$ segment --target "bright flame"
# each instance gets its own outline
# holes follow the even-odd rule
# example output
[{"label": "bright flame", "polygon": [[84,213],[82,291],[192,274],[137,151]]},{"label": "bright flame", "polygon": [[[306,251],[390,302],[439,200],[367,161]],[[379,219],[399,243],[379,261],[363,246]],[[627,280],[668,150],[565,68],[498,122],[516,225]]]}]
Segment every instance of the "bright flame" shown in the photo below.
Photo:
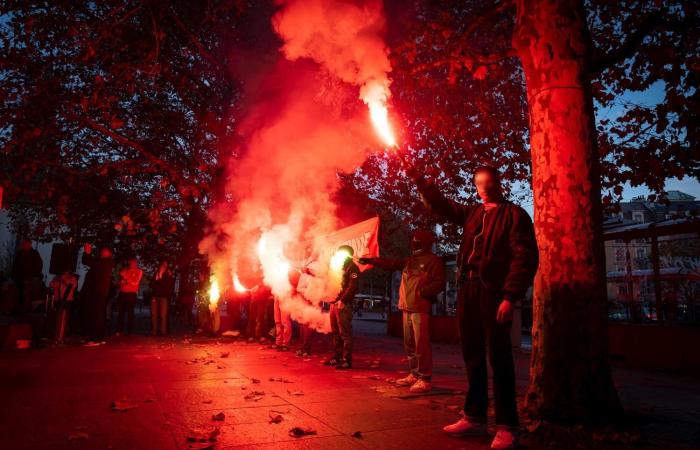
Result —
[{"label": "bright flame", "polygon": [[388,147],[396,147],[397,143],[388,116],[387,102],[389,95],[389,91],[387,87],[377,82],[371,82],[362,88],[361,92],[361,96],[363,100],[368,106],[372,122],[375,129],[379,136]]},{"label": "bright flame", "polygon": [[289,290],[289,272],[291,268],[291,264],[285,256],[283,251],[284,243],[286,238],[285,233],[278,229],[264,232],[257,244],[258,257],[263,270],[265,284],[271,288],[276,295]]},{"label": "bright flame", "polygon": [[344,264],[347,258],[351,257],[350,253],[345,250],[337,250],[333,255],[330,260],[330,268],[334,271],[338,272],[338,271],[342,270]]},{"label": "bright flame", "polygon": [[213,277],[210,281],[209,299],[210,305],[215,305],[218,303],[220,296],[220,289],[218,281],[214,278]]},{"label": "bright flame", "polygon": [[266,236],[263,234],[259,240],[257,246],[257,251],[258,255],[261,260],[265,257],[265,255],[267,244]]},{"label": "bright flame", "polygon": [[241,293],[247,292],[251,289],[246,288],[241,282],[237,274],[234,274],[233,279],[233,284],[235,291]]}]

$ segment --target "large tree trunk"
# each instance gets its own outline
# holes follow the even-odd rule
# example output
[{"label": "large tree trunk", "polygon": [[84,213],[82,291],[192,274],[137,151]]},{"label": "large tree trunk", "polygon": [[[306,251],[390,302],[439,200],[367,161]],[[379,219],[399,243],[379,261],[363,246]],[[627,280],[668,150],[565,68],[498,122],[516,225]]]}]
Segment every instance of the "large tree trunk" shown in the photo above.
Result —
[{"label": "large tree trunk", "polygon": [[531,141],[535,225],[540,254],[540,266],[535,281],[533,304],[533,345],[530,380],[525,402],[525,412],[530,418],[562,423],[608,421],[621,415],[622,409],[613,384],[608,357],[607,308],[600,194],[600,177],[592,103],[588,73],[589,39],[582,2],[575,0],[518,0],[516,28],[513,41],[526,75]]}]

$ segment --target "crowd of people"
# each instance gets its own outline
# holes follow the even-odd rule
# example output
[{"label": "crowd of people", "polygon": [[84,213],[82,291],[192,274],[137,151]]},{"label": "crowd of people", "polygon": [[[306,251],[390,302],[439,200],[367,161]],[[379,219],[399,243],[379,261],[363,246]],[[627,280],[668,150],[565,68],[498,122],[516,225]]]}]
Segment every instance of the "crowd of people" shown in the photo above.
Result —
[{"label": "crowd of people", "polygon": [[[486,434],[488,407],[487,360],[492,369],[495,419],[498,429],[491,446],[496,449],[514,448],[517,443],[518,412],[516,407],[515,376],[510,335],[515,304],[523,299],[533,280],[538,264],[538,251],[531,219],[523,209],[503,198],[497,168],[481,167],[474,172],[473,182],[481,202],[467,205],[450,200],[411,167],[406,171],[414,180],[425,206],[443,219],[462,227],[462,238],[457,258],[457,311],[462,349],[469,386],[461,419],[443,428],[445,432],[457,435]],[[403,340],[410,373],[396,382],[417,394],[432,390],[431,312],[437,297],[445,288],[445,265],[433,251],[435,236],[430,230],[418,230],[413,233],[410,244],[411,254],[403,258],[356,258],[350,245],[339,248],[346,256],[343,262],[341,288],[336,298],[328,301],[333,353],[324,362],[340,370],[353,369],[352,319],[361,273],[358,264],[402,272],[398,305],[403,317]],[[86,243],[81,260],[89,269],[79,291],[77,276],[69,271],[56,275],[49,284],[48,292],[56,319],[55,340],[63,341],[71,312],[79,311],[81,333],[92,341],[102,341],[106,333],[106,318],[112,309],[115,262],[111,248],[103,247],[97,252]],[[292,317],[267,286],[261,283],[244,293],[225,296],[228,318],[227,328],[251,343],[262,344],[278,351],[290,351],[293,329]],[[147,291],[151,309],[151,334],[168,334],[170,310],[175,296],[175,277],[168,261],[163,261],[151,275]],[[42,260],[29,241],[22,241],[11,273],[19,294],[15,312],[30,311],[32,300],[41,290]],[[134,331],[134,310],[145,273],[135,258],[131,258],[119,269],[116,301],[118,316],[115,332],[129,334]],[[195,321],[193,310],[197,292],[204,292],[209,276],[203,271],[197,286],[185,280],[180,283],[177,306],[184,323],[218,333],[218,308],[201,301]],[[299,323],[297,355],[305,357],[311,354],[315,331],[309,324]],[[290,274],[290,284],[296,290],[301,272]]]}]

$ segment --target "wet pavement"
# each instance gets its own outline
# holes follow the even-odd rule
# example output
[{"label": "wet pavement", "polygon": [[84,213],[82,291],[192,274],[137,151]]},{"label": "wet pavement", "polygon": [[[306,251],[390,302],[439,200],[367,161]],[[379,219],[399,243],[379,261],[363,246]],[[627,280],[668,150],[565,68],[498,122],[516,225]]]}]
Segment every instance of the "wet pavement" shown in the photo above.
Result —
[{"label": "wet pavement", "polygon": [[[184,335],[163,338],[146,336],[111,337],[104,346],[88,347],[79,344],[0,353],[0,394],[4,403],[0,415],[0,449],[83,449],[290,448],[349,449],[357,448],[402,449],[484,449],[489,447],[489,438],[458,439],[443,435],[440,427],[456,419],[464,397],[465,381],[458,346],[434,344],[435,366],[434,391],[428,395],[411,395],[406,388],[397,387],[389,381],[405,375],[405,362],[400,340],[382,335],[384,323],[355,321],[357,332],[354,370],[338,371],[321,365],[329,344],[326,336],[316,342],[317,353],[306,359],[289,352],[279,352],[231,338]],[[691,448],[700,442],[700,393],[698,380],[666,374],[620,369],[615,371],[618,388],[626,407],[639,419],[643,440],[637,446],[664,448]],[[527,383],[528,353],[516,352],[518,390],[522,393]]]}]

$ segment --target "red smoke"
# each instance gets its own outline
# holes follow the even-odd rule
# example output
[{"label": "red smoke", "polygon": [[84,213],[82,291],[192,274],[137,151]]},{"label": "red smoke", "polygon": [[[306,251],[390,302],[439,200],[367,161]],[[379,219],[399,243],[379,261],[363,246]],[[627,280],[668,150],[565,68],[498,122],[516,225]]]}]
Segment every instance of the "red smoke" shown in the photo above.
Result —
[{"label": "red smoke", "polygon": [[[354,171],[362,162],[369,150],[378,146],[379,142],[371,127],[366,107],[358,100],[358,96],[380,85],[387,100],[390,67],[382,36],[385,24],[380,1],[353,3],[325,0],[279,1],[280,9],[273,19],[274,29],[284,41],[279,61],[267,72],[255,91],[248,93],[252,105],[245,121],[239,127],[246,145],[243,155],[226,161],[228,201],[216,205],[209,213],[212,229],[200,244],[200,251],[208,257],[213,275],[225,289],[231,287],[234,274],[240,274],[244,286],[260,260],[265,282],[297,321],[313,324],[319,330],[328,331],[327,319],[318,309],[295,294],[284,266],[296,264],[292,254],[309,248],[311,254],[318,253],[318,238],[338,228],[334,204],[331,199],[338,186],[337,173]],[[306,298],[315,305],[334,296],[337,290],[337,282],[328,271],[328,261],[317,261],[312,266],[317,278],[306,278],[300,287]],[[255,250],[262,235],[265,241],[263,254]]]}]

